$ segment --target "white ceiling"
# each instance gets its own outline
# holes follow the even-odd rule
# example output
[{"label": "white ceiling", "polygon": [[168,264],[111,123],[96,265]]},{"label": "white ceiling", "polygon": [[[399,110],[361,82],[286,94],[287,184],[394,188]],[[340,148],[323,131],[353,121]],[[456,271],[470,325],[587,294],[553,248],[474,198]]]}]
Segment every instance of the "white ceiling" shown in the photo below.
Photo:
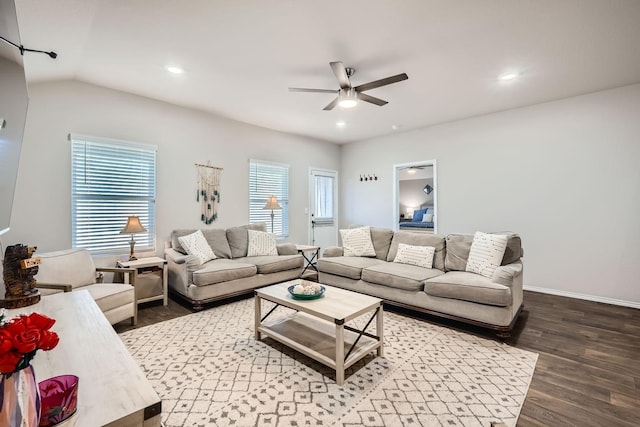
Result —
[{"label": "white ceiling", "polygon": [[[57,51],[57,60],[38,54],[26,54],[25,65],[29,82],[75,79],[206,111],[251,124],[340,143],[345,143],[493,112],[640,82],[640,0],[455,0],[376,0],[271,0],[183,0],[16,0],[22,43],[29,48]],[[390,102],[384,107],[363,103],[352,109],[321,110],[333,99],[333,94],[289,93],[287,87],[339,88],[328,62],[338,60],[357,70],[351,81],[355,85],[405,72],[410,79],[366,93]],[[179,76],[168,74],[165,65],[178,64],[187,71]],[[512,70],[520,73],[519,78],[505,83],[497,77]],[[334,125],[340,120],[347,122],[343,129]]]}]

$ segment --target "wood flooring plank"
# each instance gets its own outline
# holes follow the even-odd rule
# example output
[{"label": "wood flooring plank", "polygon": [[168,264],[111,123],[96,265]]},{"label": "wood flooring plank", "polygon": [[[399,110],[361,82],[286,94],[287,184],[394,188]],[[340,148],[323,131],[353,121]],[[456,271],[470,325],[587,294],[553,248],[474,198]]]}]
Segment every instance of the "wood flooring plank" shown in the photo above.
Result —
[{"label": "wood flooring plank", "polygon": [[611,404],[615,406],[634,409],[636,410],[640,410],[640,397],[638,394],[632,395],[623,394],[618,392],[611,392]]}]

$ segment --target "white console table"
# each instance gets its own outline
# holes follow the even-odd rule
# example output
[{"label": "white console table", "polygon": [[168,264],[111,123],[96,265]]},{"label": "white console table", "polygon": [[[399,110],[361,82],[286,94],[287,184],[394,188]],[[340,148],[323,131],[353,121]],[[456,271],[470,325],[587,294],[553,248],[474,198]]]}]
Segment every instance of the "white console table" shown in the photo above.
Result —
[{"label": "white console table", "polygon": [[45,296],[38,304],[18,309],[8,310],[8,317],[13,317],[19,314],[35,312],[46,315],[56,320],[52,330],[59,334],[60,340],[58,346],[50,351],[38,351],[32,363],[34,367],[37,381],[63,374],[73,374],[79,376],[78,412],[74,417],[76,426],[104,426],[121,427],[138,426],[149,427],[161,425],[161,400],[114,330],[87,291],[82,290]]}]

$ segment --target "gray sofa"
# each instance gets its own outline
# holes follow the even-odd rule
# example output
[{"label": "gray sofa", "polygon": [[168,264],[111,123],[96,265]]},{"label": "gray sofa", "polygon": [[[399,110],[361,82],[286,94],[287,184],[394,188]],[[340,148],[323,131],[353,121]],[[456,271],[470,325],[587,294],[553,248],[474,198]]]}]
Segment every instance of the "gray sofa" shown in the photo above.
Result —
[{"label": "gray sofa", "polygon": [[[342,247],[327,248],[318,263],[320,283],[339,287],[379,297],[392,304],[496,330],[501,338],[509,335],[523,307],[523,272],[521,238],[515,233],[497,233],[508,235],[507,248],[501,263],[491,279],[465,270],[473,235],[453,234],[446,236],[375,228],[371,227],[371,235],[376,257],[344,257]],[[436,248],[432,269],[393,262],[400,243],[418,246],[432,246]]]},{"label": "gray sofa", "polygon": [[303,257],[298,252],[295,245],[290,243],[278,244],[278,256],[257,256],[247,257],[248,241],[248,229],[266,231],[266,224],[260,223],[225,229],[201,229],[202,232],[217,258],[200,265],[195,257],[186,254],[177,237],[193,233],[197,230],[178,229],[171,232],[170,247],[165,249],[168,272],[168,286],[171,293],[180,297],[192,304],[194,310],[202,309],[203,304],[249,292],[259,287],[294,279],[299,277],[303,266]]}]

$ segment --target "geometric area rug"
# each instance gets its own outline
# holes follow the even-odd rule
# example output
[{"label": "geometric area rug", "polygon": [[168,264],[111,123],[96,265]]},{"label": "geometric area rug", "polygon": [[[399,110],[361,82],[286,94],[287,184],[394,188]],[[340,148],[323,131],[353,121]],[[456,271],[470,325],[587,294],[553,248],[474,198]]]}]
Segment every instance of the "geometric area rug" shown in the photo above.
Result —
[{"label": "geometric area rug", "polygon": [[[121,338],[162,400],[162,426],[271,426],[275,427],[330,426],[490,426],[491,422],[501,422],[509,426],[515,426],[533,375],[538,355],[495,341],[475,336],[388,311],[384,313],[384,357],[376,357],[374,352],[347,370],[343,387],[336,384],[334,371],[268,338],[254,340],[254,299],[250,298],[119,334]],[[291,315],[290,309],[278,308],[270,317]],[[367,315],[350,323],[361,328],[368,319]],[[270,308],[271,302],[263,301],[263,313]]]}]

